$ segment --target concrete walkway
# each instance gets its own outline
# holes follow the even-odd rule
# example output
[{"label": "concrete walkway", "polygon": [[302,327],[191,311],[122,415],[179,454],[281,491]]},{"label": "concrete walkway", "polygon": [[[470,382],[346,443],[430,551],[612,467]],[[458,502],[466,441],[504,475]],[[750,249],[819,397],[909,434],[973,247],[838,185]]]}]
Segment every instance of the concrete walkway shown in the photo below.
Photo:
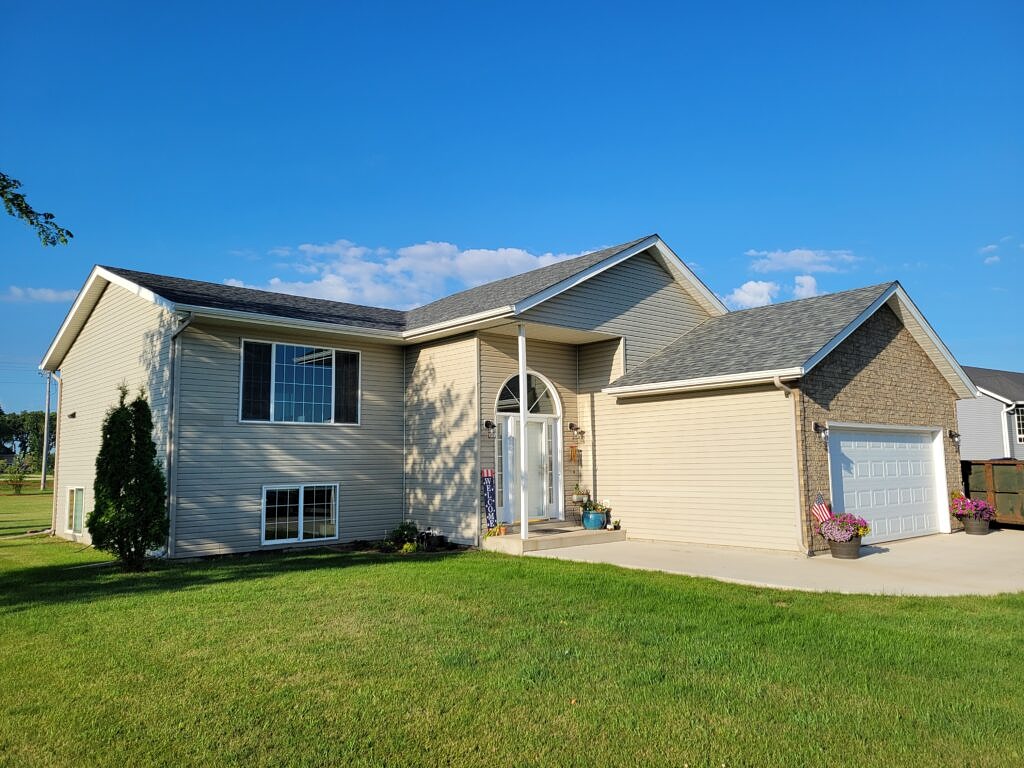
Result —
[{"label": "concrete walkway", "polygon": [[961,533],[937,535],[863,547],[858,561],[837,560],[826,554],[809,558],[801,554],[739,548],[690,545],[632,540],[531,552],[527,556],[613,564],[628,568],[654,570],[772,588],[848,593],[941,596],[1024,591],[1024,531],[1003,529],[979,537]]}]

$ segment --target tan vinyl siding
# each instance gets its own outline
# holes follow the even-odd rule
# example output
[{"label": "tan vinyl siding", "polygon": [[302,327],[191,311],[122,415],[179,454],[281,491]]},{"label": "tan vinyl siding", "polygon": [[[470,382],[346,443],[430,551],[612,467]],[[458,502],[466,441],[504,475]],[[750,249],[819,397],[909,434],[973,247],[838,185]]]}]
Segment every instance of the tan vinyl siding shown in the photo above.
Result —
[{"label": "tan vinyl siding", "polygon": [[455,541],[466,544],[476,544],[479,493],[477,478],[479,432],[477,388],[477,339],[471,336],[408,348],[405,352],[406,403],[405,470],[406,519],[413,521],[422,529],[429,527],[438,529]]},{"label": "tan vinyl siding", "polygon": [[710,316],[653,258],[645,253],[632,258],[541,304],[523,315],[525,320],[616,335],[625,338],[626,366],[629,371]]},{"label": "tan vinyl siding", "polygon": [[[402,520],[403,369],[401,348],[330,335],[270,329],[195,323],[182,336],[179,391],[176,420],[177,501],[176,506],[176,558],[260,549],[262,486],[274,484],[339,483],[339,540],[379,539]],[[239,423],[240,339],[287,342],[353,350],[361,352],[361,425],[253,423]]]},{"label": "tan vinyl siding", "polygon": [[[575,485],[579,481],[578,466],[570,463],[570,447],[576,443],[568,432],[567,425],[578,421],[576,397],[577,391],[577,347],[572,345],[528,339],[526,357],[529,371],[543,376],[554,384],[560,401],[562,417],[561,430],[563,481],[563,497],[570,496]],[[518,374],[518,339],[514,336],[480,334],[480,376],[481,382],[480,421],[496,418],[496,403],[500,388],[509,378]],[[482,439],[481,444],[481,469],[495,468],[496,440]],[[567,508],[563,500],[563,510]]]},{"label": "tan vinyl siding", "polygon": [[[147,390],[154,417],[154,437],[160,462],[164,464],[166,445],[166,413],[168,398],[168,364],[172,318],[165,310],[115,285],[110,285],[106,289],[61,364],[61,407],[57,454],[56,531],[58,535],[73,538],[66,530],[67,488],[84,487],[84,517],[92,510],[96,457],[99,451],[102,422],[108,409],[118,402],[118,384],[127,384],[131,399],[143,385]],[[87,529],[81,539],[89,542]]]},{"label": "tan vinyl siding", "polygon": [[604,379],[616,376],[616,348],[611,344],[594,344],[581,348],[581,425],[587,430],[583,469],[591,479],[596,499],[609,501],[613,518],[621,519],[629,537],[703,544],[741,546],[797,551],[800,547],[797,506],[796,441],[793,402],[773,387],[754,387],[689,394],[618,400],[597,391]]}]

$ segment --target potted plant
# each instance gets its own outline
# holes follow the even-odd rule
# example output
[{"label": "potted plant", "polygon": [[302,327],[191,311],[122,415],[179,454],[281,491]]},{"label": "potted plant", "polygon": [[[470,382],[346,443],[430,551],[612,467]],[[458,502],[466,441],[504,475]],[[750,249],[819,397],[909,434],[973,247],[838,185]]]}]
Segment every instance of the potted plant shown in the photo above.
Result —
[{"label": "potted plant", "polygon": [[502,536],[506,535],[508,527],[507,523],[501,522],[488,529],[485,534],[485,538],[495,536]]},{"label": "potted plant", "polygon": [[571,498],[574,503],[580,504],[586,501],[589,497],[589,492],[581,487],[579,484],[576,484]]},{"label": "potted plant", "polygon": [[870,533],[870,527],[865,519],[849,513],[844,513],[839,515],[833,515],[819,525],[819,533],[828,542],[832,557],[839,559],[859,559],[859,551],[862,537]]},{"label": "potted plant", "polygon": [[990,522],[995,514],[994,508],[985,500],[968,498],[959,494],[953,497],[950,508],[952,515],[962,522],[966,533],[972,535],[984,535],[989,532]]},{"label": "potted plant", "polygon": [[584,529],[591,530],[599,530],[604,529],[606,525],[608,508],[601,504],[592,500],[588,497],[582,504],[582,520]]}]

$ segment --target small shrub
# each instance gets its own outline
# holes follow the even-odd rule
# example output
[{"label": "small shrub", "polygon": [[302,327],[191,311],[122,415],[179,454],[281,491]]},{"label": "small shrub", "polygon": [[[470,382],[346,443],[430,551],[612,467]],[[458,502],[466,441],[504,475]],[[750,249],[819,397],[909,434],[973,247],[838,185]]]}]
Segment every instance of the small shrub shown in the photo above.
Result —
[{"label": "small shrub", "polygon": [[413,542],[407,542],[402,545],[401,549],[401,553],[408,554],[417,552],[419,548],[417,543]]},{"label": "small shrub", "polygon": [[388,540],[398,547],[410,543],[416,543],[419,533],[418,527],[412,522],[403,522],[392,531]]}]

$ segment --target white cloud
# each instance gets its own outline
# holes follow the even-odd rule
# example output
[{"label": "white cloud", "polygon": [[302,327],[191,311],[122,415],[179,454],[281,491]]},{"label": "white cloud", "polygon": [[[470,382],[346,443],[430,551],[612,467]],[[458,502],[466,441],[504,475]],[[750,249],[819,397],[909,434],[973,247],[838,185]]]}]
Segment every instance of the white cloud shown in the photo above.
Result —
[{"label": "white cloud", "polygon": [[43,302],[47,303],[70,302],[76,298],[78,291],[73,289],[64,290],[48,288],[38,288],[10,286],[6,294],[0,295],[1,300],[15,302]]},{"label": "white cloud", "polygon": [[762,251],[752,249],[745,252],[745,255],[754,259],[751,265],[753,271],[762,273],[778,271],[827,272],[840,272],[856,263],[860,259],[848,250],[824,250],[802,249]]},{"label": "white cloud", "polygon": [[992,253],[998,250],[998,244],[991,244],[984,246],[978,250],[978,253],[983,255]]},{"label": "white cloud", "polygon": [[982,262],[986,265],[990,265],[998,263],[1000,260],[1000,255],[991,255],[986,257]]},{"label": "white cloud", "polygon": [[760,281],[748,281],[724,297],[725,303],[733,309],[743,309],[763,306],[771,303],[780,291],[780,287],[776,282]]},{"label": "white cloud", "polygon": [[553,253],[534,254],[520,248],[462,249],[450,242],[430,241],[404,246],[393,252],[384,248],[371,248],[342,239],[333,242],[274,248],[270,255],[289,260],[276,264],[278,268],[298,276],[311,276],[307,279],[274,276],[264,285],[252,285],[234,277],[225,280],[225,284],[260,288],[279,292],[369,305],[405,308],[419,305],[456,291],[551,264],[581,254]]},{"label": "white cloud", "polygon": [[794,298],[801,299],[817,296],[821,293],[818,288],[816,279],[811,275],[799,275],[795,277],[793,292]]}]

